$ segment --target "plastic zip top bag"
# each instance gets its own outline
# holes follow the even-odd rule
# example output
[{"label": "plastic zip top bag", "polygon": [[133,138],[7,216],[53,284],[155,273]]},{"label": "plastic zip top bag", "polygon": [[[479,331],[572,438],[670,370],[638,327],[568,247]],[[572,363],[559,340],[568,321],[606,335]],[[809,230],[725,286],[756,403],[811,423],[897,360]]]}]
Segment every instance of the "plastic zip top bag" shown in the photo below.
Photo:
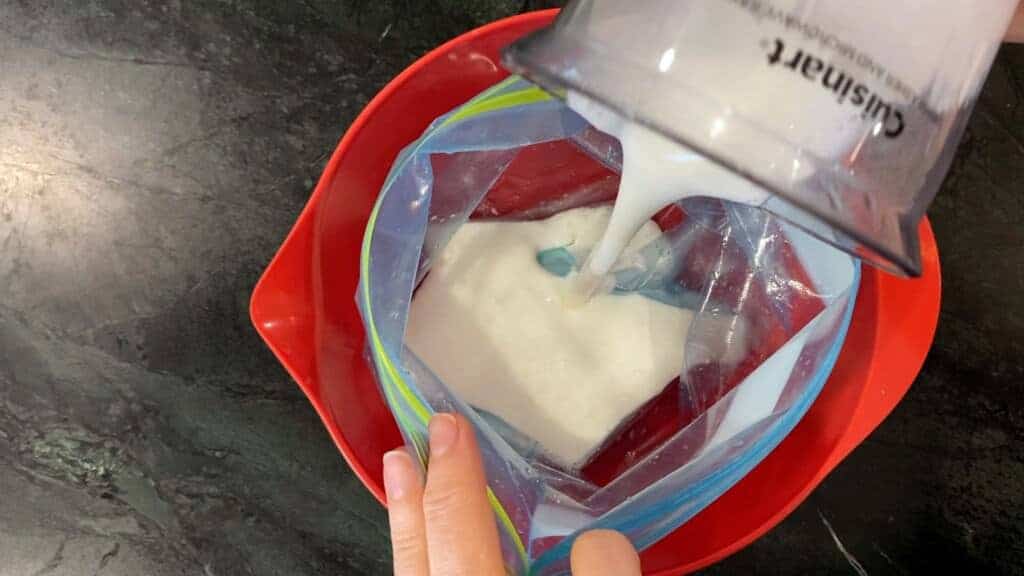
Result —
[{"label": "plastic zip top bag", "polygon": [[607,284],[584,304],[571,299],[573,285],[609,220],[618,188],[622,153],[617,141],[589,124],[557,98],[518,77],[511,77],[436,120],[396,158],[366,229],[357,298],[368,336],[369,354],[383,395],[408,444],[424,466],[429,459],[425,426],[435,411],[459,411],[476,427],[507,566],[513,574],[564,574],[573,538],[585,529],[619,529],[642,550],[695,515],[753,468],[792,429],[822,388],[844,338],[860,277],[855,259],[757,208],[697,197],[666,207],[641,227],[603,281]]},{"label": "plastic zip top bag", "polygon": [[726,0],[715,2],[688,0],[576,0],[560,13],[556,23],[515,43],[505,53],[505,65],[551,89],[581,94],[633,122],[646,126],[693,151],[704,161],[745,179],[767,195],[766,208],[811,232],[829,230],[822,238],[885,269],[917,276],[921,271],[918,224],[945,177],[975,101],[1015,9],[1018,0],[902,0]]}]

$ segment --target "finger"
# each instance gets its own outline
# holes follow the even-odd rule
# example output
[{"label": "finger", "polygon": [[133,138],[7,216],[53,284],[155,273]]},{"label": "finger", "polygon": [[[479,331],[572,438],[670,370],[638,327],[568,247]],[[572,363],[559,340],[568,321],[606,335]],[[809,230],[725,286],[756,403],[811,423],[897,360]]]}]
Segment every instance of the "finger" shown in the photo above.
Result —
[{"label": "finger", "polygon": [[1010,42],[1024,42],[1024,3],[1021,3],[1018,7],[1011,23],[1007,31],[1006,40]]},{"label": "finger", "polygon": [[641,576],[641,565],[638,554],[628,539],[620,533],[608,530],[595,530],[585,533],[576,539],[571,551],[571,567],[573,576]]},{"label": "finger", "polygon": [[429,576],[426,533],[422,506],[423,496],[423,488],[418,469],[407,452],[403,448],[386,453],[383,459],[383,472],[393,554],[393,570],[395,576]]},{"label": "finger", "polygon": [[448,576],[501,576],[505,574],[495,520],[487,497],[485,473],[472,426],[464,418],[440,413],[430,423],[430,457],[423,504],[427,533],[429,563],[433,573]]}]

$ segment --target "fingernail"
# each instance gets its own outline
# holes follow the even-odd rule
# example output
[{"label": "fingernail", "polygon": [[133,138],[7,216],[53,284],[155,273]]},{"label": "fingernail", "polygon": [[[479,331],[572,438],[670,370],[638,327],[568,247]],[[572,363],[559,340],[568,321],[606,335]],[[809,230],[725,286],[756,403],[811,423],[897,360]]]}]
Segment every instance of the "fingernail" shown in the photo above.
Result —
[{"label": "fingernail", "polygon": [[429,443],[431,455],[436,456],[444,455],[456,442],[458,435],[458,424],[454,416],[450,414],[437,414],[431,420],[429,426]]},{"label": "fingernail", "polygon": [[401,498],[413,488],[417,479],[417,473],[410,457],[404,449],[397,449],[386,453],[383,457],[383,477],[385,492],[388,500],[396,500]]}]

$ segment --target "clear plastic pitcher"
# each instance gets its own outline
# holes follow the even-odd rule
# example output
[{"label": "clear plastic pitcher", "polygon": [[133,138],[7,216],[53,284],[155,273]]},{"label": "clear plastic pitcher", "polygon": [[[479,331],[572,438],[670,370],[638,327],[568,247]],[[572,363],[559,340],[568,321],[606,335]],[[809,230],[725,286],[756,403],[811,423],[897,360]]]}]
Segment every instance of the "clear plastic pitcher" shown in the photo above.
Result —
[{"label": "clear plastic pitcher", "polygon": [[772,193],[762,206],[826,240],[889,270],[917,276],[921,269],[917,225],[946,175],[971,110],[1018,0],[860,0],[575,0],[560,15],[555,24],[508,47],[505,64],[555,92],[577,91],[633,121],[646,125]]}]

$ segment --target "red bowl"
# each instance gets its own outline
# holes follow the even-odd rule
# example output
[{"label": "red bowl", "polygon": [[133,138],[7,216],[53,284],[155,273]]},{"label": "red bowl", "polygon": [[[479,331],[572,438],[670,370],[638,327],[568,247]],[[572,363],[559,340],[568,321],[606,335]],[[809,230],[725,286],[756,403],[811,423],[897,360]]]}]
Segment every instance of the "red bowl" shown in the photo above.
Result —
[{"label": "red bowl", "polygon": [[[255,327],[310,400],[345,459],[374,496],[383,503],[381,456],[403,441],[380,394],[364,355],[365,335],[355,304],[361,242],[366,221],[392,161],[401,148],[419,136],[431,120],[508,75],[500,65],[499,50],[512,41],[551,22],[557,12],[552,10],[510,17],[464,34],[419,59],[384,88],[353,123],[335,151],[307,206],[254,290],[250,311]],[[933,338],[938,317],[941,287],[938,253],[929,223],[924,220],[919,228],[924,276],[914,280],[900,279],[865,266],[852,322],[841,354],[826,386],[800,424],[756,469],[696,517],[642,554],[646,574],[675,575],[699,569],[734,553],[771,529],[796,507],[824,477],[888,415],[910,387],[922,365]]]}]

